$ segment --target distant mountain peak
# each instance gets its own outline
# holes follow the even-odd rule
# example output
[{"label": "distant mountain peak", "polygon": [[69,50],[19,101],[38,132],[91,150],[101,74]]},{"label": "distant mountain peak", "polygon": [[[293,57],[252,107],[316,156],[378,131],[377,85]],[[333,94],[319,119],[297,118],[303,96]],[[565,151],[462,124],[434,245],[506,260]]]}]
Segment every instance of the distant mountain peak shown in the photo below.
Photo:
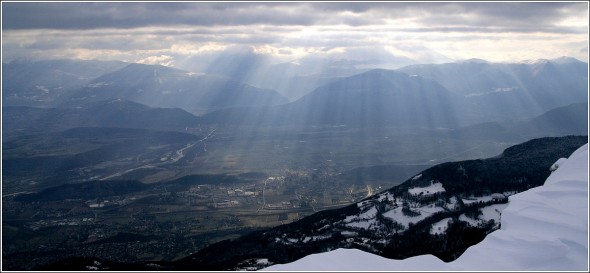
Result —
[{"label": "distant mountain peak", "polygon": [[156,71],[160,72],[179,73],[185,73],[187,72],[176,68],[165,66],[157,64],[152,65],[150,64],[132,63],[128,65],[121,69],[121,71]]},{"label": "distant mountain peak", "polygon": [[154,109],[154,108],[149,106],[132,101],[126,99],[118,98],[116,99],[111,99],[96,101],[85,103],[83,105],[79,105],[78,107],[85,108],[92,108],[96,109],[108,107],[127,108],[139,109],[143,110]]},{"label": "distant mountain peak", "polygon": [[527,64],[544,64],[550,62],[550,60],[542,58],[538,59],[529,59],[521,61],[520,63]]},{"label": "distant mountain peak", "polygon": [[581,61],[575,58],[566,56],[562,56],[557,58],[551,59],[547,59],[543,58],[531,60],[524,60],[519,63],[530,64],[545,64],[550,63],[561,64],[576,63],[581,62]]},{"label": "distant mountain peak", "polygon": [[[405,73],[397,71],[386,69],[379,68],[377,69],[373,69],[363,73],[357,75],[372,75],[389,76],[410,76]],[[356,75],[352,75],[354,76],[350,76],[349,78],[355,77]]]},{"label": "distant mountain peak", "polygon": [[581,61],[575,58],[567,56],[563,56],[556,58],[552,60],[551,61],[555,63],[563,64],[568,63],[576,63],[581,62]]},{"label": "distant mountain peak", "polygon": [[476,58],[472,58],[470,59],[463,60],[461,61],[457,61],[457,63],[489,63],[491,62],[482,59]]}]

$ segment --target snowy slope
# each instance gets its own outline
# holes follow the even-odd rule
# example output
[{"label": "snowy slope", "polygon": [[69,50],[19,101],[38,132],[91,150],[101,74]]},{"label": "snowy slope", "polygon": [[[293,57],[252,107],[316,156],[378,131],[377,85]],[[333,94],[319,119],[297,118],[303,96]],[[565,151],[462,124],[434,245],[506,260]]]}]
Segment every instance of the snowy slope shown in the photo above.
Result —
[{"label": "snowy slope", "polygon": [[330,252],[310,255],[292,263],[272,266],[264,269],[271,271],[320,271],[324,270],[337,271],[398,271],[413,270],[452,271],[462,270],[471,271],[502,270],[516,271],[529,270],[575,270],[588,271],[588,143],[576,150],[566,161],[560,161],[559,167],[549,176],[544,185],[512,196],[507,208],[502,211],[501,228],[487,236],[482,242],[467,249],[465,253],[453,262],[446,263],[431,255],[423,255],[401,260],[392,260],[354,249],[338,249]]}]

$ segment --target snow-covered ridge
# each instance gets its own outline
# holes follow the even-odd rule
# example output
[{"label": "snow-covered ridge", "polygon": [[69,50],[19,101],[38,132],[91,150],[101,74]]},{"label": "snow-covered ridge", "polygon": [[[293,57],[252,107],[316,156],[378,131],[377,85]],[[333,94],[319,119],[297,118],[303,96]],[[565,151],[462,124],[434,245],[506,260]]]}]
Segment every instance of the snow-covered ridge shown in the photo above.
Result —
[{"label": "snow-covered ridge", "polygon": [[339,249],[329,252],[310,255],[292,263],[268,267],[263,270],[278,271],[286,270],[291,271],[403,271],[413,270],[425,271],[495,271],[499,270],[518,271],[573,271],[588,271],[588,143],[576,150],[567,160],[560,160],[556,170],[549,176],[544,185],[512,196],[507,208],[502,211],[501,229],[491,233],[480,243],[467,249],[463,255],[453,262],[446,263],[431,255],[423,255],[401,260],[388,259],[354,249]]}]

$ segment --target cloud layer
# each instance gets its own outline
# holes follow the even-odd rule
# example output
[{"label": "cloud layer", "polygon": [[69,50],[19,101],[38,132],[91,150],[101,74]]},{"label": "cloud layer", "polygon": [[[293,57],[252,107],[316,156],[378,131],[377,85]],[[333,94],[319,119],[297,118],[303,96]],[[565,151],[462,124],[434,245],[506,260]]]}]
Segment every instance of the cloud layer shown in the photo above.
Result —
[{"label": "cloud layer", "polygon": [[298,59],[313,54],[325,56],[337,55],[364,58],[359,52],[388,52],[393,58],[411,59],[417,62],[439,62],[457,59],[480,58],[496,61],[504,61],[556,57],[567,55],[588,61],[588,3],[526,3],[497,2],[493,3],[410,3],[391,2],[371,3],[358,2],[322,3],[242,3],[80,3],[52,2],[22,3],[2,3],[3,61],[16,58],[61,58],[114,59],[130,61],[159,62],[172,65],[203,54],[220,53],[229,48],[250,47],[258,54],[268,54],[280,60]]}]

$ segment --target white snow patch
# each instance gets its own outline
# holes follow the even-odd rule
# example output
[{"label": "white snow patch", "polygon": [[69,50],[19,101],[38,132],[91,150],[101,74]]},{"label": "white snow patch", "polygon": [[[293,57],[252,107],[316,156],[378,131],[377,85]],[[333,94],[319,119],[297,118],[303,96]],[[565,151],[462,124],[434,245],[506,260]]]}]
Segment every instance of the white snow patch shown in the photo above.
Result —
[{"label": "white snow patch", "polygon": [[319,235],[317,236],[313,236],[312,239],[314,241],[329,239],[332,236],[330,235]]},{"label": "white snow patch", "polygon": [[543,186],[537,187],[510,197],[510,201],[502,213],[501,228],[488,235],[482,242],[467,249],[464,254],[454,261],[446,263],[432,255],[421,255],[402,260],[393,260],[354,249],[338,249],[324,253],[310,255],[292,263],[272,266],[264,269],[270,271],[443,271],[588,271],[588,144],[585,144],[571,155],[557,170],[550,175]]},{"label": "white snow patch", "polygon": [[444,211],[444,208],[436,206],[435,204],[430,204],[417,208],[413,209],[416,210],[417,210],[421,213],[427,213],[426,217],[427,216],[430,216],[427,214],[435,214],[433,213]]},{"label": "white snow patch", "polygon": [[559,159],[550,167],[550,171],[552,172],[556,170],[560,167],[560,165],[564,163],[566,160],[565,158],[561,158]]},{"label": "white snow patch", "polygon": [[446,218],[444,219],[439,221],[433,224],[430,230],[430,234],[432,234],[432,235],[445,233],[447,229],[449,224],[452,220],[452,218]]},{"label": "white snow patch", "polygon": [[90,88],[98,88],[100,87],[109,85],[111,83],[105,82],[98,82],[94,83],[91,83],[87,84],[87,87]]},{"label": "white snow patch", "polygon": [[465,97],[473,97],[486,95],[495,93],[510,92],[518,90],[519,88],[515,86],[511,86],[513,87],[502,87],[492,88],[492,91],[485,92],[479,93],[474,93],[466,94]]},{"label": "white snow patch", "polygon": [[35,87],[40,90],[44,92],[45,93],[49,93],[49,89],[46,87],[42,85],[36,85]]},{"label": "white snow patch", "polygon": [[374,201],[372,200],[364,200],[366,201],[362,201],[358,203],[357,202],[357,207],[362,208],[363,208],[374,203]]},{"label": "white snow patch", "polygon": [[344,220],[345,223],[349,223],[353,221],[364,220],[373,219],[376,217],[377,211],[375,205],[368,210],[358,215],[355,215],[347,216]]},{"label": "white snow patch", "polygon": [[408,189],[408,191],[410,194],[415,196],[420,194],[427,195],[443,192],[445,192],[445,190],[441,182],[432,183],[432,181],[431,180],[431,185],[426,187],[416,187]]},{"label": "white snow patch", "polygon": [[184,74],[188,75],[186,76],[201,76],[205,75],[204,73],[188,72]]},{"label": "white snow patch", "polygon": [[472,226],[477,226],[484,223],[490,221],[488,220],[493,220],[497,223],[499,223],[501,218],[501,214],[504,209],[509,205],[507,204],[496,204],[480,208],[482,214],[478,216],[478,219],[473,219],[468,217],[464,214],[460,215],[459,220],[469,223]]},{"label": "white snow patch", "polygon": [[375,225],[376,224],[376,220],[374,219],[369,219],[371,220],[361,221],[357,221],[349,223],[346,224],[347,227],[354,228],[363,229],[367,230],[371,228],[371,226]]},{"label": "white snow patch", "polygon": [[345,236],[346,237],[351,237],[358,236],[358,233],[357,232],[345,231],[341,231],[341,235]]},{"label": "white snow patch", "polygon": [[331,225],[327,224],[325,225],[321,228],[317,230],[318,232],[323,230],[326,229],[330,228],[330,226]]},{"label": "white snow patch", "polygon": [[264,258],[260,259],[257,259],[256,263],[259,264],[264,265],[269,264],[269,262],[268,258]]},{"label": "white snow patch", "polygon": [[466,204],[476,203],[481,201],[482,202],[487,202],[492,201],[492,197],[490,194],[489,196],[475,197],[470,197],[462,199],[464,203],[464,204],[468,205]]},{"label": "white snow patch", "polygon": [[477,220],[466,216],[465,214],[461,214],[459,217],[459,219],[460,221],[468,223],[471,226],[475,227],[479,225],[480,221]]},{"label": "white snow patch", "polygon": [[419,174],[417,175],[412,178],[412,180],[416,180],[421,178],[422,176],[422,174]]},{"label": "white snow patch", "polygon": [[458,199],[454,196],[450,198],[449,199],[450,203],[447,203],[447,208],[451,210],[459,209],[458,208]]},{"label": "white snow patch", "polygon": [[389,192],[386,192],[379,195],[378,196],[378,202],[382,202],[386,200],[389,202],[392,202],[394,200],[394,196],[393,194]]},{"label": "white snow patch", "polygon": [[[423,220],[427,217],[431,215],[429,214],[420,212],[420,215],[411,217],[412,216],[407,216],[403,214],[402,209],[402,207],[398,207],[393,209],[392,209],[384,213],[383,212],[383,216],[389,218],[402,225],[406,228],[408,228],[410,223],[414,224]],[[415,208],[414,211],[416,211]]]},{"label": "white snow patch", "polygon": [[504,196],[506,196],[506,197],[519,193],[516,191],[505,191],[507,192],[503,192]]},{"label": "white snow patch", "polygon": [[508,206],[507,202],[506,204],[496,204],[489,206],[484,207],[480,209],[482,213],[478,218],[484,221],[488,221],[493,219],[496,223],[499,223],[501,218],[501,214],[504,209]]}]

